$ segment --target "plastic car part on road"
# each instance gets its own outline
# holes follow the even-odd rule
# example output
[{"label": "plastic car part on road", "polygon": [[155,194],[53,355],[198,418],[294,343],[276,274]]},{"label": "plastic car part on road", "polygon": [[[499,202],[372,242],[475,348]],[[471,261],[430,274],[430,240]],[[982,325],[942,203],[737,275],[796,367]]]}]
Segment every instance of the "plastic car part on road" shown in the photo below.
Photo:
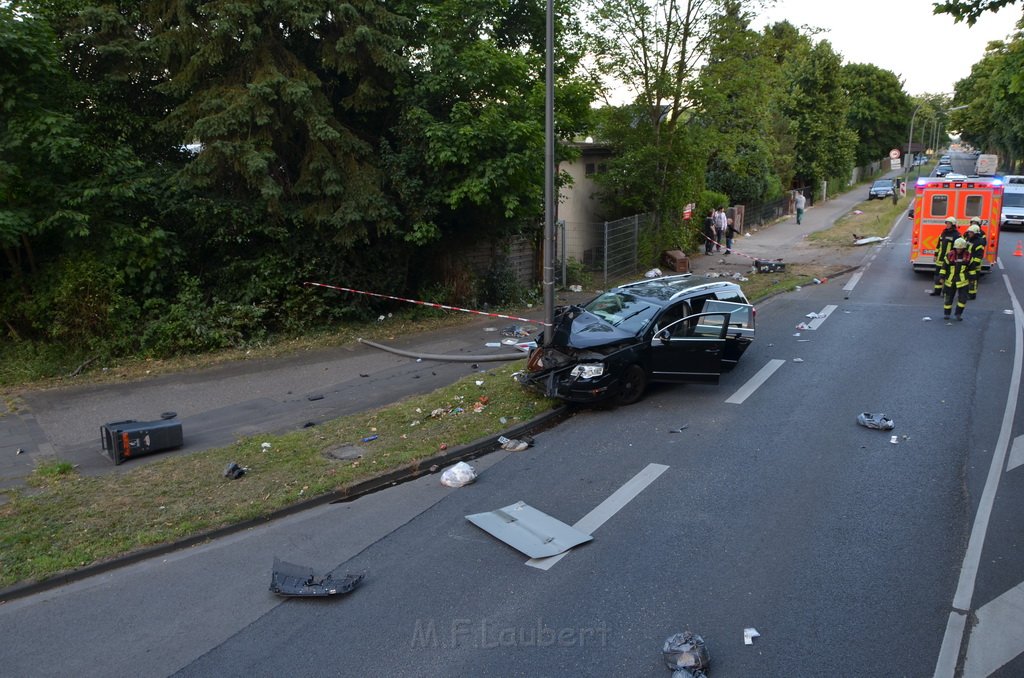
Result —
[{"label": "plastic car part on road", "polygon": [[273,593],[284,596],[309,597],[321,597],[351,592],[363,579],[366,574],[348,575],[340,579],[336,579],[329,573],[322,577],[317,577],[311,568],[306,567],[287,562],[275,557],[270,589]]},{"label": "plastic car part on road", "polygon": [[894,428],[894,422],[884,414],[874,414],[865,412],[858,415],[857,422],[862,425],[869,428],[883,430],[890,430]]}]

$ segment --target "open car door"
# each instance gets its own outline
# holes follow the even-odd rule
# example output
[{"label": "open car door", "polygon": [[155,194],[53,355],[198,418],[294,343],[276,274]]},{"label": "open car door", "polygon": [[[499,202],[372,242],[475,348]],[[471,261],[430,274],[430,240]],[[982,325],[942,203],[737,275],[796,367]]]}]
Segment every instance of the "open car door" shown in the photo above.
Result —
[{"label": "open car door", "polygon": [[652,339],[651,354],[651,378],[658,381],[717,384],[721,371],[721,364],[731,313],[726,310],[687,316],[657,331]]}]

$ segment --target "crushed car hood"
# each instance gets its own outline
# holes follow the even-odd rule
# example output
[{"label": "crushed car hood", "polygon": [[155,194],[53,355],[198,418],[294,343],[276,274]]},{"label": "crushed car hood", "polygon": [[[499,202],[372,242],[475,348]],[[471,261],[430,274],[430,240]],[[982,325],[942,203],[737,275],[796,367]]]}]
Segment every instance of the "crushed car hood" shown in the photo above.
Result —
[{"label": "crushed car hood", "polygon": [[634,333],[618,329],[606,321],[578,306],[569,306],[557,308],[555,318],[555,327],[552,339],[552,346],[579,349],[588,349],[596,347],[604,347],[622,342],[637,339]]}]

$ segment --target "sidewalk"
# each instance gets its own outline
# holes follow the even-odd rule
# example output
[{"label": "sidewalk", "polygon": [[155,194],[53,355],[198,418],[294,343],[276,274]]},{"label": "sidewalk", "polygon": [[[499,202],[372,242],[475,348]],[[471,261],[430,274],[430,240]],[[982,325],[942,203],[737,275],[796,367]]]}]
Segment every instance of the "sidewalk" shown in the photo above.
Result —
[{"label": "sidewalk", "polygon": [[[811,244],[806,238],[811,233],[831,228],[839,218],[847,214],[867,198],[867,186],[857,186],[851,190],[825,201],[820,201],[806,209],[801,224],[797,225],[795,215],[791,215],[778,222],[749,230],[735,239],[732,253],[726,257],[722,251],[705,256],[702,250],[695,253],[688,253],[691,273],[698,274],[718,273],[727,275],[748,273],[756,260],[781,260],[788,264],[827,264],[850,268],[860,265],[865,255],[864,249],[854,248],[838,253],[834,248],[822,247]],[[887,174],[881,178],[891,178],[899,175],[898,170]]]}]

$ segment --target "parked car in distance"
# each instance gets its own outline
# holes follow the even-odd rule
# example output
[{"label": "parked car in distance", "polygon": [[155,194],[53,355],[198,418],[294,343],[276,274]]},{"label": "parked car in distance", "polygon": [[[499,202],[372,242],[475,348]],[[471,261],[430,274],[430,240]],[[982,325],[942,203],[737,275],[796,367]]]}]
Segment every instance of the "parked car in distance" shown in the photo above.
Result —
[{"label": "parked car in distance", "polygon": [[948,154],[946,155],[942,155],[939,160],[939,165],[951,165],[951,158]]},{"label": "parked car in distance", "polygon": [[940,177],[944,177],[953,172],[952,166],[948,164],[938,164],[933,171],[934,176]]},{"label": "parked car in distance", "polygon": [[639,401],[649,382],[717,383],[722,370],[735,365],[754,339],[756,313],[737,283],[688,274],[682,274],[641,280],[610,289],[584,304],[556,308],[551,343],[543,344],[542,335],[537,339],[538,346],[528,355],[527,368],[516,377],[520,383],[554,398],[585,403],[611,400],[623,405]]},{"label": "parked car in distance", "polygon": [[894,195],[894,188],[893,181],[890,179],[875,180],[869,190],[868,200],[877,198],[879,199],[890,198]]}]

